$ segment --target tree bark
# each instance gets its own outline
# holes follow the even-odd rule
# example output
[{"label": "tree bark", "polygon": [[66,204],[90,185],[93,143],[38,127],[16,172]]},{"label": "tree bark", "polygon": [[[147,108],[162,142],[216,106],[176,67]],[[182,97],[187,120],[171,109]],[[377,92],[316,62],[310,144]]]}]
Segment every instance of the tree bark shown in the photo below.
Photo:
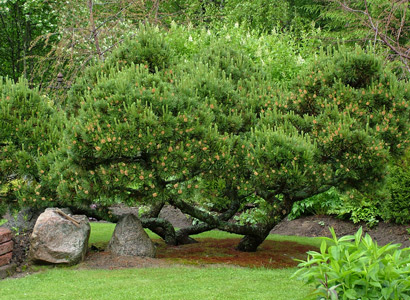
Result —
[{"label": "tree bark", "polygon": [[148,228],[152,231],[158,235],[164,240],[167,245],[171,245],[175,246],[178,245],[175,230],[172,224],[168,221],[164,219],[160,218],[140,218],[141,222],[144,228]]},{"label": "tree bark", "polygon": [[205,223],[201,223],[199,224],[193,225],[189,227],[183,228],[177,231],[176,235],[178,243],[181,244],[190,244],[197,243],[196,239],[191,238],[190,235],[197,234],[211,230],[215,228],[216,227]]},{"label": "tree bark", "polygon": [[[215,229],[216,227],[215,225],[211,225],[203,222],[198,224],[188,227],[180,229],[177,233],[177,239],[179,243],[183,244],[196,243],[197,241],[190,237],[190,235],[197,234]],[[221,221],[227,221],[234,216],[240,207],[240,201],[236,199],[235,201],[232,201],[231,205],[228,210],[223,213],[216,218]]]},{"label": "tree bark", "polygon": [[142,218],[157,218],[159,214],[165,203],[166,202],[158,202],[154,204],[153,204],[148,212],[142,214],[141,217]]},{"label": "tree bark", "polygon": [[270,230],[266,230],[263,234],[259,235],[247,235],[242,238],[240,242],[237,246],[236,249],[243,252],[255,252],[257,249],[264,241],[269,234]]},{"label": "tree bark", "polygon": [[240,234],[245,235],[258,235],[260,230],[257,226],[251,225],[242,225],[234,223],[228,222],[228,220],[224,220],[207,212],[202,211],[195,207],[183,201],[177,200],[171,200],[170,202],[176,207],[180,209],[183,212],[190,215],[215,228],[232,233]]},{"label": "tree bark", "polygon": [[[243,237],[240,242],[236,248],[237,250],[245,252],[255,252],[267,237],[272,229],[289,214],[294,202],[294,199],[288,195],[283,195],[284,198],[280,204],[277,204],[276,209],[272,210],[268,218],[267,223],[261,225],[260,229],[255,231],[253,234],[248,234]],[[273,195],[267,197],[271,198],[277,198]]]}]

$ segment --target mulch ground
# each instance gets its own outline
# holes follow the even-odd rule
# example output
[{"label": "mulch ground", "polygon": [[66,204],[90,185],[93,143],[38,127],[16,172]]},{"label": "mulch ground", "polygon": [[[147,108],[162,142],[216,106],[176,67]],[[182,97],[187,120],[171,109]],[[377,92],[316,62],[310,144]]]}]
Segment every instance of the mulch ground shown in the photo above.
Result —
[{"label": "mulch ground", "polygon": [[156,258],[148,258],[128,256],[116,256],[106,251],[96,252],[90,252],[87,256],[84,262],[80,264],[79,269],[112,269],[144,267],[165,267],[173,265],[193,265],[197,266],[220,265],[227,265],[245,267],[261,267],[273,269],[295,267],[299,263],[294,259],[306,259],[306,252],[314,249],[314,247],[286,241],[284,242],[278,242],[267,240],[259,247],[257,252],[240,252],[235,249],[240,240],[235,238],[223,239],[204,238],[198,239],[198,243],[179,246],[170,246],[159,240],[155,240],[157,247],[157,251]]}]

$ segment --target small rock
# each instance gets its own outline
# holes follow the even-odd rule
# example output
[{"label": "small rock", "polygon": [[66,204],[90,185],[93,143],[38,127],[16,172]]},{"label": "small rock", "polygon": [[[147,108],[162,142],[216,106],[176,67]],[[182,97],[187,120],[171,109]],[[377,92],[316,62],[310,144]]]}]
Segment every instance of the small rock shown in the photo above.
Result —
[{"label": "small rock", "polygon": [[122,255],[151,257],[155,257],[156,250],[153,243],[144,230],[140,221],[135,215],[131,214],[127,214],[120,219],[116,226],[112,237],[109,243],[108,248],[109,251],[116,255]]}]

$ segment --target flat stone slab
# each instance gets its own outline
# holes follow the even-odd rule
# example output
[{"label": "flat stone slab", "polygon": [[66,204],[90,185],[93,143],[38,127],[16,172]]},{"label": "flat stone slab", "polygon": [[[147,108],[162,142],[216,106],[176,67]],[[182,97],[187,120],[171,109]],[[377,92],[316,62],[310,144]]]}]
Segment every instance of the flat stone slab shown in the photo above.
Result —
[{"label": "flat stone slab", "polygon": [[9,264],[12,258],[12,252],[11,252],[4,254],[0,256],[0,267],[5,265]]},{"label": "flat stone slab", "polygon": [[0,227],[0,244],[11,240],[12,238],[12,233],[9,229],[2,227]]},{"label": "flat stone slab", "polygon": [[2,255],[12,251],[13,249],[13,241],[7,241],[9,242],[1,243],[0,246],[0,255]]},{"label": "flat stone slab", "polygon": [[0,280],[8,277],[13,275],[15,273],[16,269],[16,264],[10,264],[0,267]]}]

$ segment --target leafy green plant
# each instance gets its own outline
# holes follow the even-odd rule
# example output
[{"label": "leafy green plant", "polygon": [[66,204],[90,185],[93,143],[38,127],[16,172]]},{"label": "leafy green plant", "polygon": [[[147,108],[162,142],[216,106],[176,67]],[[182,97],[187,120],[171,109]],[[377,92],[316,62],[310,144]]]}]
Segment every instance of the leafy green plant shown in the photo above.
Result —
[{"label": "leafy green plant", "polygon": [[0,219],[0,226],[8,222],[6,219]]},{"label": "leafy green plant", "polygon": [[329,214],[337,215],[340,218],[349,220],[356,224],[364,221],[369,228],[376,226],[384,216],[384,210],[386,205],[383,201],[388,198],[390,193],[385,189],[383,188],[378,191],[371,192],[367,193],[367,192],[362,193],[356,190],[349,191],[341,195],[339,204],[328,210]]},{"label": "leafy green plant", "polygon": [[[400,244],[388,244],[380,248],[367,233],[364,237],[361,227],[355,235],[344,236],[338,239],[333,228],[329,228],[333,238],[323,238],[319,252],[309,250],[307,261],[300,261],[299,269],[292,277],[299,277],[307,283],[311,283],[316,285],[315,295],[334,300],[336,292],[338,299],[410,299],[410,259],[409,252],[410,248],[400,249]],[[329,294],[330,290],[335,291]]]},{"label": "leafy green plant", "polygon": [[291,220],[296,219],[304,215],[324,215],[329,213],[329,211],[336,209],[342,205],[342,201],[339,194],[336,189],[332,188],[332,189],[320,194],[295,203],[293,206],[291,211],[288,217]]}]

